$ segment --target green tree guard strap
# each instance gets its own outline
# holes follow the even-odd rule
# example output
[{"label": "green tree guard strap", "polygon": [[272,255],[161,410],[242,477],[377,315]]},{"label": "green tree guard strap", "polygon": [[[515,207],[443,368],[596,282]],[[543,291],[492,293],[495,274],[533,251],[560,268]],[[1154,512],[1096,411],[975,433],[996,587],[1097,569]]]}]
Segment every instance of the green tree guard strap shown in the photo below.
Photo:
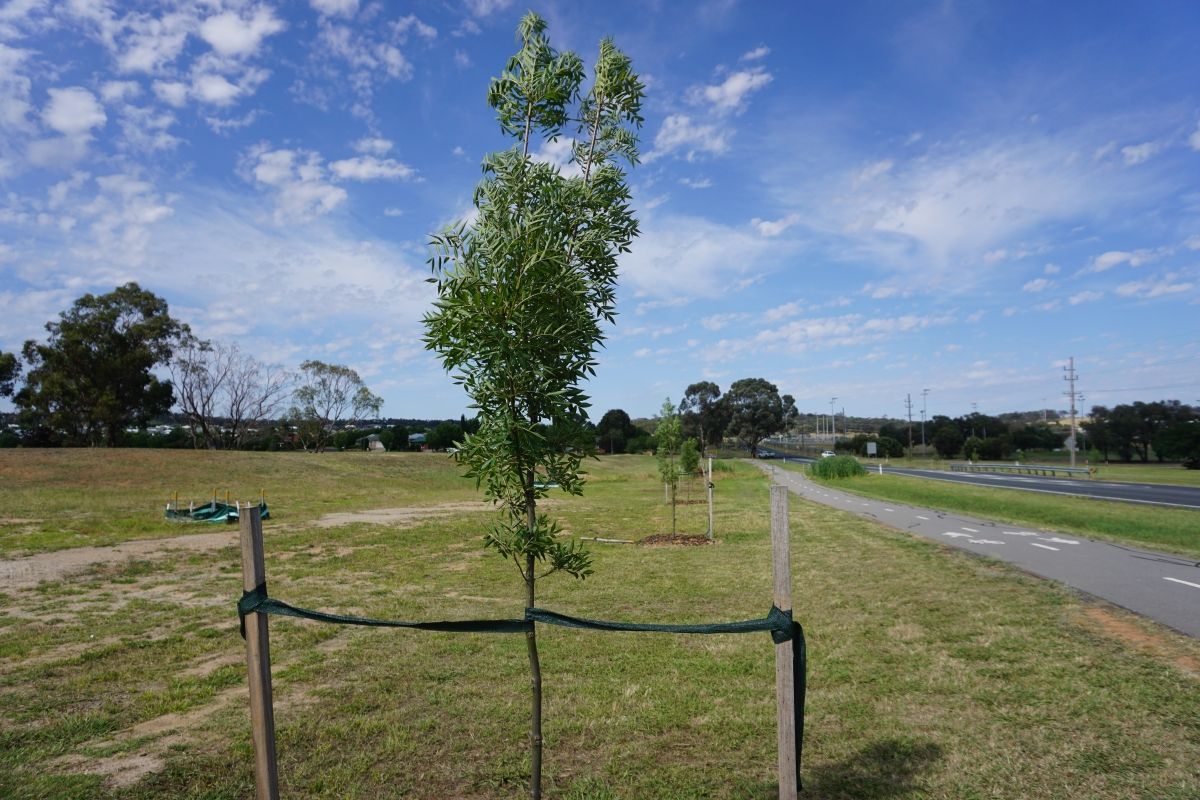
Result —
[{"label": "green tree guard strap", "polygon": [[522,633],[531,629],[533,622],[519,619],[495,620],[471,620],[427,622],[412,622],[333,614],[296,607],[268,596],[265,582],[251,591],[245,592],[237,604],[242,636],[245,637],[244,616],[252,612],[294,617],[327,623],[376,627],[407,628],[442,632],[503,633]]},{"label": "green tree guard strap", "polygon": [[285,602],[269,597],[265,582],[250,591],[244,592],[237,604],[242,637],[245,638],[245,615],[253,612],[293,617],[327,623],[379,627],[402,628],[457,633],[522,633],[531,630],[535,623],[590,630],[690,634],[731,634],[767,631],[777,645],[792,641],[796,724],[796,758],[798,787],[802,751],[806,689],[806,645],[802,626],[793,620],[791,611],[785,611],[773,606],[764,618],[731,622],[679,625],[606,621],[574,617],[539,608],[526,608],[524,619],[470,620],[427,622],[412,622],[333,614],[295,607]]}]

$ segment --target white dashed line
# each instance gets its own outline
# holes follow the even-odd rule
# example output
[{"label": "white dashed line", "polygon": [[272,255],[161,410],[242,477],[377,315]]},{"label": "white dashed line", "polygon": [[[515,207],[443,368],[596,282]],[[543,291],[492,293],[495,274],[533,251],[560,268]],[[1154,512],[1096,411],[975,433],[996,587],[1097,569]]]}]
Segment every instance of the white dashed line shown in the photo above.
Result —
[{"label": "white dashed line", "polygon": [[970,539],[969,542],[975,544],[985,544],[996,545],[1003,544],[1003,541],[999,541],[983,539]]},{"label": "white dashed line", "polygon": [[929,521],[929,518],[924,516],[918,515],[916,515],[916,518],[922,520]]},{"label": "white dashed line", "polygon": [[1055,537],[1046,538],[1045,541],[1064,544],[1076,545],[1080,542],[1073,540]]},{"label": "white dashed line", "polygon": [[944,532],[942,535],[949,537],[956,538],[970,538],[971,535],[957,532]]},{"label": "white dashed line", "polygon": [[894,512],[894,509],[885,507],[883,510],[883,511],[888,512]]},{"label": "white dashed line", "polygon": [[1037,536],[1038,534],[1034,532],[1022,531],[1002,531],[1002,533],[1006,535],[1025,536]]},{"label": "white dashed line", "polygon": [[1030,542],[1032,546],[1054,551],[1059,551],[1061,548],[1053,547],[1048,545],[1044,545],[1036,542]]},{"label": "white dashed line", "polygon": [[1196,588],[1200,589],[1200,584],[1190,582],[1179,579],[1168,577],[1164,577],[1164,580],[1170,581],[1176,583],[1182,584]]},{"label": "white dashed line", "polygon": [[963,526],[959,526],[963,528],[961,529],[972,533],[978,533],[979,531],[975,529],[969,527]]}]

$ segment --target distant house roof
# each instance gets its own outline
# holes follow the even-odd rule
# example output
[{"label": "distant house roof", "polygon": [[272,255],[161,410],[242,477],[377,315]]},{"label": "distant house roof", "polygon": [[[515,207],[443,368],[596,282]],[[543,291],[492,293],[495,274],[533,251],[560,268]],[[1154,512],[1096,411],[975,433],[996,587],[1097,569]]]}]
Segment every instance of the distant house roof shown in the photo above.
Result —
[{"label": "distant house roof", "polygon": [[410,444],[422,444],[426,442],[426,434],[422,433],[414,433],[409,435],[408,440]]}]

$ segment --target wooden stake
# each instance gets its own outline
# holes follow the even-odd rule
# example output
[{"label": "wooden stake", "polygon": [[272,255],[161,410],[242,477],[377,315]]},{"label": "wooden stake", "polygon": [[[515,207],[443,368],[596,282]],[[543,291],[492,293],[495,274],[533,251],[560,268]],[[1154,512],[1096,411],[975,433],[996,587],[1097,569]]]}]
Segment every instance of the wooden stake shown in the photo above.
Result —
[{"label": "wooden stake", "polygon": [[[788,641],[775,645],[776,668],[779,800],[796,800],[798,792],[798,781],[796,757],[795,693],[792,643]],[[788,491],[785,486],[771,485],[770,490],[773,569],[774,573],[774,605],[784,612],[792,611],[788,507]]]},{"label": "wooden stake", "polygon": [[[278,800],[279,796],[274,724],[268,626],[266,614],[252,613],[246,616],[245,633],[253,739],[255,756],[256,797],[260,800]],[[265,569],[260,509],[249,505],[240,511],[239,518],[244,591],[251,591],[265,583]]]},{"label": "wooden stake", "polygon": [[713,487],[712,476],[712,457],[707,458],[707,478],[706,482],[707,490],[708,516],[708,523],[707,538],[710,540],[714,539],[715,534],[714,527]]}]

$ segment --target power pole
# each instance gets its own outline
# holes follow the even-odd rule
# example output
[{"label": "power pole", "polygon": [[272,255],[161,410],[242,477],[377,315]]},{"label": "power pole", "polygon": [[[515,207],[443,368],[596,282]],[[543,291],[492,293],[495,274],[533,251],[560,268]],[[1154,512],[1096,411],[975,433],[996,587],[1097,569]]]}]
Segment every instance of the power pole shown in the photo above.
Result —
[{"label": "power pole", "polygon": [[906,395],[906,403],[908,422],[908,444],[909,454],[911,458],[913,445],[912,422],[912,405],[911,392]]},{"label": "power pole", "polygon": [[831,398],[830,402],[831,406],[830,422],[831,444],[836,445],[836,418],[835,403],[837,399],[836,396]]},{"label": "power pole", "polygon": [[922,456],[927,456],[925,433],[926,407],[927,397],[930,391],[928,388],[922,389],[921,431]]},{"label": "power pole", "polygon": [[1077,436],[1076,425],[1076,401],[1078,394],[1075,388],[1075,384],[1078,378],[1074,368],[1073,357],[1069,357],[1069,366],[1063,368],[1064,372],[1064,379],[1069,385],[1069,391],[1065,393],[1070,399],[1070,409],[1071,429],[1069,450],[1070,454],[1070,465],[1073,469],[1076,465]]}]

